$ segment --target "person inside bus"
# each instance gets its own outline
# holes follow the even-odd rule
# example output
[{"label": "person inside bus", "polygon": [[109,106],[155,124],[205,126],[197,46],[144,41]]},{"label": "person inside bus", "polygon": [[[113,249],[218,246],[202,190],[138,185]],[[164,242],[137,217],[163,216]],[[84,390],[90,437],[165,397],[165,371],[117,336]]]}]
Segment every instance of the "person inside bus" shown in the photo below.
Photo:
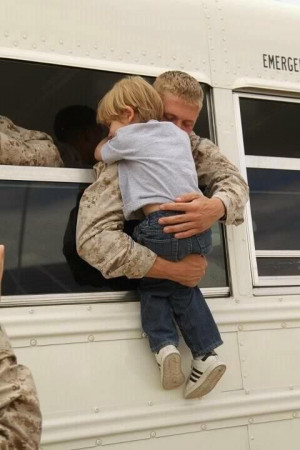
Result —
[{"label": "person inside bus", "polygon": [[[89,289],[91,287],[97,290],[108,291],[130,291],[138,289],[139,279],[130,279],[124,276],[115,278],[106,278],[95,268],[89,264],[78,255],[76,247],[76,227],[79,205],[83,193],[83,189],[77,196],[76,204],[70,212],[66,228],[63,239],[63,247],[62,249],[64,256],[73,276],[74,280],[81,288],[84,287]],[[139,221],[134,220],[124,222],[124,232],[131,236],[135,226]]]},{"label": "person inside bus", "polygon": [[[169,71],[162,74],[155,80],[154,85],[163,102],[164,113],[163,119],[172,122],[188,134],[197,171],[199,185],[203,187],[204,196],[198,192],[183,194],[174,201],[161,206],[162,210],[179,211],[183,212],[159,219],[166,233],[175,233],[175,238],[183,238],[190,237],[208,229],[213,223],[219,220],[228,225],[238,225],[243,222],[243,211],[248,198],[248,187],[238,171],[211,141],[196,136],[193,129],[201,108],[199,101],[199,84],[196,79],[186,73],[178,71]],[[170,261],[159,256],[148,248],[141,245],[124,233],[124,218],[118,179],[118,164],[107,165],[100,162],[95,166],[97,180],[86,189],[81,199],[77,223],[77,251],[82,258],[108,278],[123,276],[130,278],[150,278],[167,279],[191,287],[196,286],[205,273],[207,263],[205,257],[195,254],[189,255],[179,261]]]},{"label": "person inside bus", "polygon": [[95,148],[100,141],[104,136],[104,131],[100,124],[96,123],[96,112],[90,107],[83,105],[71,105],[62,109],[56,114],[54,122],[54,131],[56,139],[56,144],[58,148],[65,167],[91,168],[95,164],[94,153]]},{"label": "person inside bus", "polygon": [[[116,83],[100,102],[98,109],[98,121],[109,128],[109,136],[98,145],[95,152],[95,158],[109,164],[118,162],[119,180],[125,220],[138,219],[141,209],[146,218],[134,229],[133,237],[139,243],[149,248],[158,255],[174,262],[192,253],[204,255],[209,253],[212,247],[211,233],[210,229],[188,238],[178,239],[169,234],[163,232],[163,226],[158,223],[159,218],[176,214],[176,211],[160,211],[160,204],[172,201],[183,192],[199,192],[197,174],[191,151],[189,138],[187,134],[171,122],[161,121],[163,113],[163,106],[161,98],[155,89],[141,77],[128,77]],[[214,349],[223,343],[219,332],[207,305],[198,287],[187,287],[173,281],[145,278],[141,282],[139,286],[142,326],[149,339],[150,347],[155,356],[161,371],[161,381],[164,389],[175,389],[186,380],[181,368],[181,359],[178,349],[179,339],[174,317],[193,356],[193,365],[190,379],[187,384],[185,398],[199,397],[210,391],[225,372],[226,365],[220,361]],[[202,100],[202,91],[199,84],[199,107]]]},{"label": "person inside bus", "polygon": [[51,137],[47,133],[35,130],[26,129],[16,125],[9,118],[0,115],[0,164],[7,165],[57,167],[62,167],[63,163],[61,159],[60,154]]},{"label": "person inside bus", "polygon": [[[41,415],[36,388],[31,373],[28,368],[17,363],[16,357],[13,351],[4,328],[0,324],[0,446],[1,450],[18,449],[38,450],[41,436]],[[4,256],[4,246],[0,244],[0,289],[3,274]]]}]

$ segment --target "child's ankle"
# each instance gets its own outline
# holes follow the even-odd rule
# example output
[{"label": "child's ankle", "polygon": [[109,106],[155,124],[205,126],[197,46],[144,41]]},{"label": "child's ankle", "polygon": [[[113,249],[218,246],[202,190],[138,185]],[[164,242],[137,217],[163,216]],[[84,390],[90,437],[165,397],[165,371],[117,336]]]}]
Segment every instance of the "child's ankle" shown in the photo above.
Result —
[{"label": "child's ankle", "polygon": [[203,355],[192,358],[197,361],[201,360],[204,361],[210,356],[215,356],[217,355],[215,351],[213,350]]}]

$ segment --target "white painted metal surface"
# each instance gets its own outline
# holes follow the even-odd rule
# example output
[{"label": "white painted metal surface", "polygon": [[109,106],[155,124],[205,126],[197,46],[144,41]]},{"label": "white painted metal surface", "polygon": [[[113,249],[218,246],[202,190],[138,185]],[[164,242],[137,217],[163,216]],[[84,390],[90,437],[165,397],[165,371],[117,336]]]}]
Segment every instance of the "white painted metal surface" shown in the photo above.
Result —
[{"label": "white painted metal surface", "polygon": [[[1,308],[1,320],[7,329],[20,361],[32,369],[39,392],[44,417],[42,445],[43,450],[90,449],[108,445],[113,450],[204,448],[208,450],[299,450],[300,385],[299,381],[300,309],[299,286],[283,286],[253,287],[253,263],[255,256],[250,234],[245,225],[226,229],[231,297],[219,297],[227,292],[215,290],[209,304],[220,327],[224,343],[219,352],[228,365],[228,372],[215,390],[202,400],[187,401],[182,398],[182,389],[168,392],[161,390],[158,370],[141,331],[138,305],[129,293],[69,294],[63,299],[67,303],[84,303],[59,305],[60,296],[56,294],[16,299],[16,307]],[[231,0],[187,0],[181,1],[119,0],[52,0],[45,3],[40,0],[18,1],[2,0],[0,4],[0,57],[12,59],[154,76],[165,70],[174,69],[187,71],[212,87],[217,140],[223,152],[243,171],[246,165],[257,164],[252,158],[240,152],[240,123],[237,119],[232,90],[245,90],[250,93],[286,96],[292,101],[300,95],[300,49],[299,45],[300,7],[297,3],[268,0],[237,1]],[[73,169],[18,168],[0,167],[0,179],[82,182],[91,182],[93,172]],[[189,373],[190,355],[182,342],[185,375]],[[283,163],[282,169],[299,168],[299,159]],[[263,158],[263,168],[273,164],[268,158]]]},{"label": "white painted metal surface", "polygon": [[[233,0],[212,0],[176,2],[169,0],[159,3],[148,0],[130,0],[125,3],[115,0],[90,0],[86,3],[82,0],[53,0],[47,4],[47,15],[40,0],[12,3],[8,0],[2,0],[0,7],[0,23],[2,32],[0,36],[1,57],[123,72],[154,75],[173,67],[193,73],[199,80],[215,86],[229,88],[256,87],[299,92],[299,64],[298,37],[300,10],[299,6],[271,0],[257,0],[237,2]],[[291,58],[289,70],[284,70],[281,59],[277,61],[278,71],[276,67],[276,56]],[[266,63],[269,56],[275,58],[272,64]]]}]

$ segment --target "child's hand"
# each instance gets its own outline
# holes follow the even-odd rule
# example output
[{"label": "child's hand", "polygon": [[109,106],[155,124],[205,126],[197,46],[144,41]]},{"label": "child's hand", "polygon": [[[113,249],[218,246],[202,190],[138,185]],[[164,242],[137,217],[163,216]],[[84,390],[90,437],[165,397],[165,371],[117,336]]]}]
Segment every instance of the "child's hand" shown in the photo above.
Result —
[{"label": "child's hand", "polygon": [[109,141],[108,137],[107,137],[100,141],[100,142],[97,146],[94,152],[94,154],[95,160],[100,161],[102,161],[101,150],[103,146],[104,145]]}]

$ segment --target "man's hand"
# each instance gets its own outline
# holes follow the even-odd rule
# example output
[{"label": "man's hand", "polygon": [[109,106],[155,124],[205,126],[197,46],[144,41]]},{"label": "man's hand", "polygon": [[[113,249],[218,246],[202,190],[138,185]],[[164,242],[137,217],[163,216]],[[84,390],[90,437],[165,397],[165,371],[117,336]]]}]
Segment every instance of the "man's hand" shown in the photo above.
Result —
[{"label": "man's hand", "polygon": [[153,265],[145,276],[148,277],[155,278],[166,279],[177,282],[181,284],[189,287],[193,287],[197,286],[202,278],[204,277],[207,266],[206,258],[200,255],[192,254],[182,259],[181,261],[175,262],[168,261],[162,258],[158,257]]},{"label": "man's hand", "polygon": [[218,198],[208,198],[196,192],[194,193],[189,193],[175,199],[175,203],[165,203],[160,206],[160,210],[182,211],[183,214],[158,219],[161,225],[167,225],[163,228],[165,233],[175,233],[175,238],[186,238],[202,232],[208,229],[213,224],[226,214],[225,208],[223,202]]}]

